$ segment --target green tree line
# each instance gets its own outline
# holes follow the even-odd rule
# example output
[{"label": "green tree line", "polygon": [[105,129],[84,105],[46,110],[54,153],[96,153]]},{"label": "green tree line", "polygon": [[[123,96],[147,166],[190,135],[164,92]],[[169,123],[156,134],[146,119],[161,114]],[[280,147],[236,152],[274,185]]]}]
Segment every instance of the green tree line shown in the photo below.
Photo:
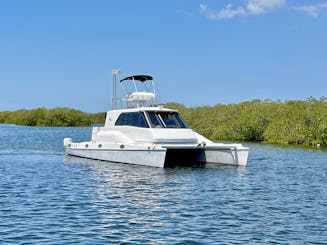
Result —
[{"label": "green tree line", "polygon": [[[311,97],[304,101],[293,100],[289,101],[253,100],[235,104],[218,104],[214,106],[204,106],[189,108],[181,104],[171,102],[164,105],[166,107],[179,110],[180,113],[189,127],[209,138],[215,140],[224,140],[251,141],[282,144],[291,144],[316,145],[327,146],[327,98],[323,97],[319,99]],[[30,110],[6,111],[0,113],[0,123],[33,126],[87,126],[104,123],[105,113],[86,113],[78,110],[67,108],[56,108],[52,109],[40,108]]]},{"label": "green tree line", "polygon": [[51,109],[40,108],[29,110],[23,109],[15,111],[6,111],[0,112],[0,123],[7,124],[11,124],[27,126],[58,126],[63,127],[84,126],[88,126],[99,123],[104,124],[105,113],[96,113],[94,114],[82,112],[82,111],[69,108],[59,107]]},{"label": "green tree line", "polygon": [[172,103],[165,104],[168,107],[178,109],[189,127],[211,139],[218,140],[223,140],[252,141],[279,144],[298,144],[315,146],[319,144],[322,146],[327,146],[327,98],[323,97],[319,99],[311,97],[304,101],[286,101],[256,100],[248,101],[236,104],[227,104],[229,105],[218,104],[214,106],[204,106],[192,108],[187,108],[180,104]]}]

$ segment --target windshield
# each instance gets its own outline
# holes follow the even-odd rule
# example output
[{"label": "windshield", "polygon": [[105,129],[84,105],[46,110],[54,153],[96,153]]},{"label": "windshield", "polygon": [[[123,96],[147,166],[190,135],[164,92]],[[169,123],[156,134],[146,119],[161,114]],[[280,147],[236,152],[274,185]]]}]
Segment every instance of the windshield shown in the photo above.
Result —
[{"label": "windshield", "polygon": [[177,112],[166,112],[158,111],[155,111],[151,112],[147,112],[151,126],[154,128],[164,128],[162,127],[169,128],[187,128],[187,127]]}]

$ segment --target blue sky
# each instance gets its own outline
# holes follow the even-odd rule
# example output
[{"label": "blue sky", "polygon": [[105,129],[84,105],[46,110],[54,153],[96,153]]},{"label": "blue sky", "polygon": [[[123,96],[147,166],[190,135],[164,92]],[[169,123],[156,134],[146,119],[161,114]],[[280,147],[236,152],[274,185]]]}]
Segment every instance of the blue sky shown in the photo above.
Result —
[{"label": "blue sky", "polygon": [[149,74],[155,77],[159,103],[174,101],[190,107],[196,106],[235,103],[255,99],[288,100],[304,100],[311,96],[319,98],[327,94],[327,0],[276,0],[178,0],[174,1],[126,0],[115,1],[105,0],[0,0],[0,111],[44,107],[51,108],[61,106],[92,112],[105,111],[110,108],[111,95],[112,69],[119,69],[122,73],[120,78],[134,74]]}]

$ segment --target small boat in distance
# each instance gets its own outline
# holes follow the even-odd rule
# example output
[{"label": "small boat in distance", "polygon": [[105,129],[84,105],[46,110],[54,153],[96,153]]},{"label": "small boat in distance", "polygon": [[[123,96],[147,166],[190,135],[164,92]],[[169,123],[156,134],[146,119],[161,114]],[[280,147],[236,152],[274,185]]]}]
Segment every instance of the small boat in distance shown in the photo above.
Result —
[{"label": "small boat in distance", "polygon": [[190,166],[202,166],[208,163],[213,164],[228,164],[240,166],[246,166],[249,152],[249,148],[245,147],[240,144],[232,144],[216,143],[195,132],[191,129],[187,127],[177,110],[170,109],[159,106],[155,106],[156,95],[152,76],[146,75],[135,75],[124,78],[120,82],[125,93],[121,97],[117,95],[117,76],[121,73],[117,70],[112,71],[113,79],[112,109],[107,112],[104,127],[93,127],[91,141],[74,143],[71,138],[64,138],[64,144],[67,155],[75,156],[92,159],[123,163],[159,167]]}]

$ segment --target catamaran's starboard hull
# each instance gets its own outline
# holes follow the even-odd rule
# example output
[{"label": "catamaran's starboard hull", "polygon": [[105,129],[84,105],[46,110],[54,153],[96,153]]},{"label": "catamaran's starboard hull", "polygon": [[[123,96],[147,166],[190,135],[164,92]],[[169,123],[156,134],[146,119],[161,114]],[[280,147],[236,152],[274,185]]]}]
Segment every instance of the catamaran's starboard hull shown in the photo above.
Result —
[{"label": "catamaran's starboard hull", "polygon": [[220,150],[214,149],[207,149],[205,150],[206,162],[209,163],[220,164],[224,164],[240,166],[246,166],[247,164],[248,155],[249,149],[247,148],[243,148],[245,149],[224,149]]}]

